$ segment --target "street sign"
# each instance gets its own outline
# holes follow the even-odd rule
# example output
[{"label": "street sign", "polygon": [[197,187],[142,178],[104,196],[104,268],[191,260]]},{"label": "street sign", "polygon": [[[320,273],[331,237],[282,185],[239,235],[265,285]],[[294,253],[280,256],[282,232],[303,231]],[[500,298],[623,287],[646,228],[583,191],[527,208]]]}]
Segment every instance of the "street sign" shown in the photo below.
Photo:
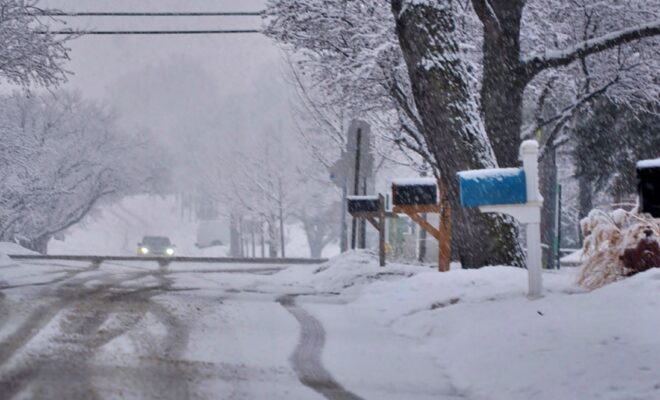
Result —
[{"label": "street sign", "polygon": [[358,187],[363,191],[365,182],[367,186],[366,192],[372,191],[374,186],[374,166],[375,162],[373,152],[373,138],[369,124],[360,120],[353,120],[350,124],[347,133],[347,146],[342,152],[340,156],[329,169],[329,176],[331,181],[340,188],[347,187],[350,193],[354,193],[355,182],[356,154],[358,146],[358,128],[360,131],[359,183]]}]

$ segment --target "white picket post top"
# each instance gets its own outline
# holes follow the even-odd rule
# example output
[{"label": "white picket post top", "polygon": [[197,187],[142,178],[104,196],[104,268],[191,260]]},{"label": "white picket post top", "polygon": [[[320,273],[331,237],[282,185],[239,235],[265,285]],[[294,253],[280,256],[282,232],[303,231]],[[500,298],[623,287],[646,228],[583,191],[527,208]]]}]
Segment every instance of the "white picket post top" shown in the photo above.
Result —
[{"label": "white picket post top", "polygon": [[521,144],[520,153],[523,164],[523,169],[525,172],[527,203],[542,203],[543,199],[540,193],[539,188],[538,158],[539,148],[538,141],[533,140],[526,140]]}]

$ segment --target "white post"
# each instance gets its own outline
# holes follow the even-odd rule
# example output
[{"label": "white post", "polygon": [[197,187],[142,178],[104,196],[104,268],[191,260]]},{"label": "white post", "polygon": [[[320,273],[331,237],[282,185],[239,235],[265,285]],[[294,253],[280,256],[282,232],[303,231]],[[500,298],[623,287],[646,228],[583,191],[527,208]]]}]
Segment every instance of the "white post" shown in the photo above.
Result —
[{"label": "white post", "polygon": [[533,140],[526,140],[521,144],[520,153],[522,160],[526,178],[527,203],[542,203],[543,199],[539,191],[538,160],[539,145],[537,141]]},{"label": "white post", "polygon": [[520,150],[523,163],[523,168],[525,172],[527,196],[527,205],[532,213],[532,217],[527,222],[526,231],[527,243],[527,262],[529,286],[528,295],[531,298],[539,298],[542,294],[542,266],[541,249],[540,224],[541,210],[543,199],[539,191],[538,162],[538,143],[533,140],[527,140],[522,143]]}]

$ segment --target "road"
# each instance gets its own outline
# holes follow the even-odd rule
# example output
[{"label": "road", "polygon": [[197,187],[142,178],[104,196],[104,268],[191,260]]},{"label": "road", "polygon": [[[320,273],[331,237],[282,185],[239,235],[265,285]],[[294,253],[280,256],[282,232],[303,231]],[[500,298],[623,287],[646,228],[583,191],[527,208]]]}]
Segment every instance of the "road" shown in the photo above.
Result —
[{"label": "road", "polygon": [[345,301],[333,294],[315,293],[306,288],[285,285],[263,290],[263,284],[286,265],[218,265],[179,263],[163,266],[150,262],[105,262],[101,264],[80,262],[23,261],[19,264],[0,266],[0,399],[350,399],[370,398],[387,399],[458,398],[438,376],[430,359],[414,352],[412,344],[383,330],[378,338],[370,337],[346,308]]}]

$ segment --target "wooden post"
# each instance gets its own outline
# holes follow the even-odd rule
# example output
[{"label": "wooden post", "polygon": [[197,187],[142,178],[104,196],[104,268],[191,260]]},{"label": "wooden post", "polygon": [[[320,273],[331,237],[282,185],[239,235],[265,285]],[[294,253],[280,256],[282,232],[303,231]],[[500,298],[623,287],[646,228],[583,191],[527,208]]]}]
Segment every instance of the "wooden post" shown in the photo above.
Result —
[{"label": "wooden post", "polygon": [[397,218],[396,214],[391,212],[387,212],[385,198],[381,193],[377,196],[368,196],[360,198],[348,198],[348,209],[351,215],[354,219],[364,223],[368,222],[378,231],[379,261],[380,266],[384,267],[386,263],[385,238],[386,240],[386,218]]},{"label": "wooden post", "polygon": [[385,245],[385,221],[386,217],[385,212],[385,200],[383,195],[379,193],[379,215],[378,220],[379,242],[379,256],[380,266],[384,267],[386,262]]},{"label": "wooden post", "polygon": [[440,272],[444,272],[449,271],[451,259],[451,226],[452,222],[451,220],[452,216],[451,209],[448,199],[446,198],[445,187],[443,183],[439,181],[438,185],[440,193],[441,211],[439,215],[439,230],[440,234],[438,240],[439,257],[438,260],[438,268]]}]

